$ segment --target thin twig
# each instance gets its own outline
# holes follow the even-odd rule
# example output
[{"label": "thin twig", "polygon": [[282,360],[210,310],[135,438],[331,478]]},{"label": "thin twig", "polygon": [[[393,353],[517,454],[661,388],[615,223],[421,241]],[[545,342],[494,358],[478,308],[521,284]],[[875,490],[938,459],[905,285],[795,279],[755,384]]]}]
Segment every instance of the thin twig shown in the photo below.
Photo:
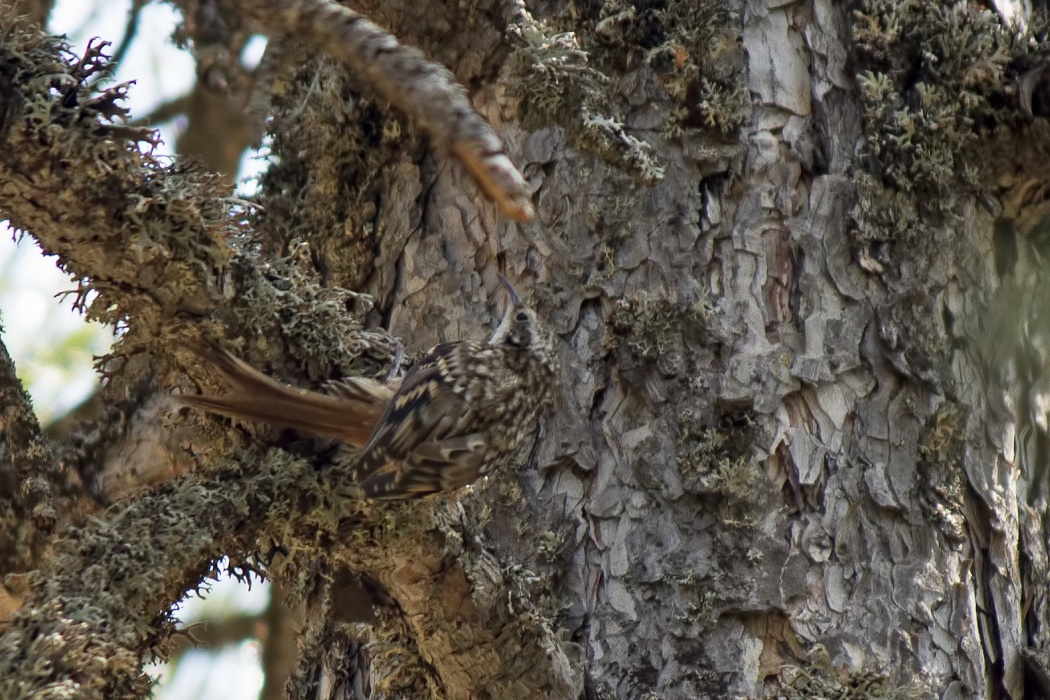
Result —
[{"label": "thin twig", "polygon": [[138,25],[142,10],[146,3],[146,0],[135,0],[129,9],[128,16],[121,42],[110,59],[111,65],[116,66],[122,61],[137,33]]}]

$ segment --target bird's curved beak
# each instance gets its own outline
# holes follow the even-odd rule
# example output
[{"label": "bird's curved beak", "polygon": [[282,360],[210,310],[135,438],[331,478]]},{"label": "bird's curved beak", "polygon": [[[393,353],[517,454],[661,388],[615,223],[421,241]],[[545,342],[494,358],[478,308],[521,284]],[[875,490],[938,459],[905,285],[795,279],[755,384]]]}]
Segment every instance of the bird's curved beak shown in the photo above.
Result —
[{"label": "bird's curved beak", "polygon": [[511,305],[516,306],[521,304],[521,299],[517,292],[506,277],[500,273],[496,273],[500,281],[506,289],[510,297]]},{"label": "bird's curved beak", "polygon": [[521,300],[516,291],[507,279],[502,274],[496,273],[501,283],[507,290],[510,302],[506,306],[501,320],[489,341],[490,344],[494,344],[504,342],[509,332],[511,323],[511,319],[515,308],[521,304]]}]

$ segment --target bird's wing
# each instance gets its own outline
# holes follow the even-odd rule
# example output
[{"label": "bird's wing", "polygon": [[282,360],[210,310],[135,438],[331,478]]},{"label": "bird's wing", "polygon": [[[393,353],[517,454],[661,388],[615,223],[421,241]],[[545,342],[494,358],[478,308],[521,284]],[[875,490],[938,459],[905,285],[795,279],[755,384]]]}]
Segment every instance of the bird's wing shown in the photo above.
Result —
[{"label": "bird's wing", "polygon": [[360,484],[369,497],[377,499],[395,499],[419,497],[456,490],[476,481],[481,472],[488,445],[486,435],[479,433],[446,438],[440,441],[424,443],[416,448],[406,460],[400,461],[387,458],[382,465]]},{"label": "bird's wing", "polygon": [[447,343],[436,347],[408,373],[376,426],[355,467],[355,473],[367,495],[374,498],[405,498],[454,489],[477,479],[487,448],[485,434],[463,432],[470,429],[472,410],[464,396],[456,390],[453,377],[462,376],[461,365],[472,352],[474,343]]}]

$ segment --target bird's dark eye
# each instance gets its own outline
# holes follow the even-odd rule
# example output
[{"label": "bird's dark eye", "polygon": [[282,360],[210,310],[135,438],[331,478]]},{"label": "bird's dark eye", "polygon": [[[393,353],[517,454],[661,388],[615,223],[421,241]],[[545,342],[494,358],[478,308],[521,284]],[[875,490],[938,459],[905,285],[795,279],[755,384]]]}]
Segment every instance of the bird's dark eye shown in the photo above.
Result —
[{"label": "bird's dark eye", "polygon": [[521,322],[523,323],[529,320],[528,314],[524,311],[519,311],[515,317],[517,322]]}]

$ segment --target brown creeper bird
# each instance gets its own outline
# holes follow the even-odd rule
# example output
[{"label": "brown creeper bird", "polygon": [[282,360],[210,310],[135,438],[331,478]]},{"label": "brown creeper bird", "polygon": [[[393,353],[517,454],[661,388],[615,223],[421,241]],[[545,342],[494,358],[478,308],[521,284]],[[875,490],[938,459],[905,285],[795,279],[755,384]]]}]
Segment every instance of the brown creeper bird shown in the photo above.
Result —
[{"label": "brown creeper bird", "polygon": [[362,450],[352,468],[366,496],[381,499],[411,498],[456,490],[511,461],[534,427],[540,411],[550,395],[556,367],[553,340],[505,278],[499,276],[510,297],[501,322],[488,342],[459,341],[439,344],[411,368],[399,384],[356,379],[332,385],[333,393],[323,394],[280,384],[223,351],[200,353],[214,364],[235,390],[229,397],[178,396],[181,403],[221,415],[264,421],[337,438]]}]

